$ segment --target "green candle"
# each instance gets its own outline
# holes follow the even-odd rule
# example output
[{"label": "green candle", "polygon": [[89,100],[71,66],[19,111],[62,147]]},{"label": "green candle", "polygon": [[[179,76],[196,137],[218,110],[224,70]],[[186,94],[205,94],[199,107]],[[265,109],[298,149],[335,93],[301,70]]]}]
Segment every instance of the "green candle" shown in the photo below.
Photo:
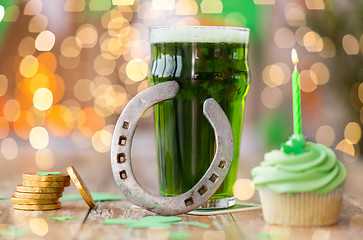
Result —
[{"label": "green candle", "polygon": [[293,109],[293,124],[294,122],[293,128],[294,134],[300,134],[302,133],[301,126],[301,106],[299,81],[300,81],[299,73],[297,70],[297,64],[299,60],[295,49],[292,49],[291,58],[294,65],[295,65],[294,70],[292,74],[292,89]]}]

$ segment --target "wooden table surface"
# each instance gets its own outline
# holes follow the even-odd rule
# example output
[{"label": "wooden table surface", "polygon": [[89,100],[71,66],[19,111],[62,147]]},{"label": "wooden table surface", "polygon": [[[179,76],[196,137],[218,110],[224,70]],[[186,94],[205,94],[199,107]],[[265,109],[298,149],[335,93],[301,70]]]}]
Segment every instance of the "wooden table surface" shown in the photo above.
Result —
[{"label": "wooden table surface", "polygon": [[[338,224],[332,226],[319,228],[296,228],[265,224],[261,210],[211,216],[194,216],[185,214],[180,216],[184,221],[195,221],[208,224],[211,228],[205,229],[200,227],[183,225],[174,225],[169,229],[162,230],[148,229],[133,229],[120,225],[102,225],[101,221],[108,218],[120,218],[139,219],[145,216],[156,215],[145,210],[133,207],[131,203],[125,200],[118,201],[98,202],[96,209],[90,210],[83,200],[62,200],[62,209],[53,211],[24,211],[14,210],[9,199],[0,201],[0,239],[13,239],[13,237],[5,234],[3,230],[14,226],[20,230],[27,230],[29,234],[15,238],[18,239],[107,239],[166,239],[167,233],[188,232],[192,234],[188,239],[252,239],[305,239],[320,240],[335,239],[339,240],[354,239],[363,239],[363,161],[360,159],[354,162],[344,162],[348,172],[343,204]],[[109,154],[85,153],[90,151],[60,151],[56,155],[56,165],[54,169],[65,172],[66,166],[72,164],[81,175],[91,191],[98,192],[120,193],[113,179],[109,158]],[[16,185],[21,184],[22,173],[39,171],[34,163],[34,157],[29,157],[29,151],[24,146],[19,157],[12,161],[0,159],[0,195],[9,197],[13,195]],[[155,178],[155,165],[151,164],[148,172],[137,172],[144,168],[134,167],[141,182],[147,189],[157,189]],[[240,159],[239,178],[250,178],[250,169],[260,162],[255,159]],[[55,222],[47,218],[51,216],[74,216],[76,221]],[[69,194],[77,192],[76,187],[72,186],[64,191]],[[247,202],[258,203],[258,194],[257,193]],[[58,149],[68,147],[60,145]],[[135,153],[136,158],[142,156]],[[137,166],[139,161],[135,160]]]}]

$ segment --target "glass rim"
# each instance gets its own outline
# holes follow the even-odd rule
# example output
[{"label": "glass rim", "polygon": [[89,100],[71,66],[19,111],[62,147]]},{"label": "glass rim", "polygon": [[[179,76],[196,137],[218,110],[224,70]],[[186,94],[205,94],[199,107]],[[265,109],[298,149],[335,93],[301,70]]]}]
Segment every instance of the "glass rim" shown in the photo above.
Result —
[{"label": "glass rim", "polygon": [[248,41],[250,33],[250,29],[248,28],[225,26],[154,26],[150,28],[150,40],[151,44],[158,43],[185,42],[201,42],[208,43],[230,42],[243,43],[248,44]]}]

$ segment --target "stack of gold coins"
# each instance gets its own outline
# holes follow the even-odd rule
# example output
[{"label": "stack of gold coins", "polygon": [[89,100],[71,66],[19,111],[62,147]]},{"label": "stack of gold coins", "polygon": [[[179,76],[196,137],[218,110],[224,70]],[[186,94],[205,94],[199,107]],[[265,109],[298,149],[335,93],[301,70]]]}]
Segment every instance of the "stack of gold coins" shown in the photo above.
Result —
[{"label": "stack of gold coins", "polygon": [[15,195],[10,199],[14,205],[14,209],[23,210],[53,210],[61,208],[61,204],[58,199],[61,198],[65,187],[70,186],[70,179],[69,175],[61,174],[58,172],[40,172],[33,174],[23,174],[23,185],[16,186]]}]

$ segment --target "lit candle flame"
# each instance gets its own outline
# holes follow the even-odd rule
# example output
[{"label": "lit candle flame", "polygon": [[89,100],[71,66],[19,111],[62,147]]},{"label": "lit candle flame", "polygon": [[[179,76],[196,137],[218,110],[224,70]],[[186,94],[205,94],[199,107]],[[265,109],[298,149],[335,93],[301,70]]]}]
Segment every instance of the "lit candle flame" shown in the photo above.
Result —
[{"label": "lit candle flame", "polygon": [[299,61],[299,59],[297,55],[297,53],[294,47],[291,52],[291,58],[294,65],[296,66]]}]

